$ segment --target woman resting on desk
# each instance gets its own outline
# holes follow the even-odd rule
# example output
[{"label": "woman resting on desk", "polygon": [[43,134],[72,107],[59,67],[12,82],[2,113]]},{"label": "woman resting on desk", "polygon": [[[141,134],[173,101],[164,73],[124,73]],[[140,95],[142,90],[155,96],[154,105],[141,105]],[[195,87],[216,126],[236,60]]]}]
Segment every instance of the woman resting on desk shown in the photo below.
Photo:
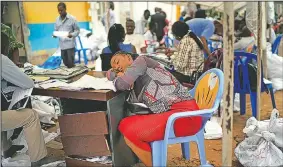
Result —
[{"label": "woman resting on desk", "polygon": [[135,46],[134,46],[131,44],[123,44],[124,40],[125,40],[125,36],[126,36],[124,27],[120,24],[116,24],[116,22],[114,25],[110,27],[108,35],[108,45],[110,46],[105,47],[102,51],[102,53],[112,53],[114,54],[119,51],[131,52],[132,53],[137,53],[136,50]]},{"label": "woman resting on desk", "polygon": [[[111,63],[112,69],[107,72],[107,78],[114,82],[116,89],[122,91],[132,89],[130,98],[130,102],[139,103],[144,103],[150,110],[151,114],[143,115],[136,115],[125,118],[120,122],[119,129],[124,136],[126,143],[146,166],[152,166],[152,159],[150,143],[154,141],[163,140],[166,124],[168,119],[173,113],[194,111],[199,109],[194,99],[189,94],[187,89],[180,84],[174,76],[169,72],[159,65],[159,63],[145,56],[139,56],[134,62],[129,53],[119,52],[112,57]],[[189,118],[181,118],[175,122],[174,128],[176,136],[185,136],[194,134],[201,128],[201,117],[191,117]]]},{"label": "woman resting on desk", "polygon": [[[185,23],[181,21],[178,21],[173,24],[172,28],[172,32],[175,38],[181,42],[177,45],[177,50],[172,52],[173,51],[167,51],[166,55],[171,57],[172,59],[172,63],[176,71],[185,75],[190,76],[192,75],[193,71],[200,70],[204,69],[203,68],[204,55],[203,48],[204,48],[201,41],[193,32],[189,32],[189,26]],[[186,82],[186,80],[181,78],[182,79],[177,79],[182,82]]]}]

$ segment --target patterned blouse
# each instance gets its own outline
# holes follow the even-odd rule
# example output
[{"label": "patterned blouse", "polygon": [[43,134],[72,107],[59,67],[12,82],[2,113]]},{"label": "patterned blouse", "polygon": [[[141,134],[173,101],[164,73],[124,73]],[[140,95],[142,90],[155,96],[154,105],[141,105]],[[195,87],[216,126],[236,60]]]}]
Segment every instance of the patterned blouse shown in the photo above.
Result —
[{"label": "patterned blouse", "polygon": [[133,63],[130,67],[128,67],[124,75],[125,76],[117,77],[115,76],[116,74],[110,70],[107,73],[107,78],[113,82],[117,90],[129,90],[134,83],[134,86],[130,96],[130,102],[135,103],[143,103],[148,106],[150,110],[154,113],[159,113],[163,112],[168,111],[173,104],[184,101],[193,99],[188,92],[187,88],[183,87],[177,80],[170,72],[161,67],[159,63],[147,57],[143,56],[139,56]]},{"label": "patterned blouse", "polygon": [[195,72],[199,66],[200,68],[198,69],[202,70],[204,65],[200,66],[201,64],[204,60],[204,55],[203,51],[202,51],[194,40],[194,39],[189,36],[190,35],[185,35],[180,42],[177,48],[177,51],[172,58],[172,60],[174,67],[175,70],[185,75],[191,75],[194,70]]}]

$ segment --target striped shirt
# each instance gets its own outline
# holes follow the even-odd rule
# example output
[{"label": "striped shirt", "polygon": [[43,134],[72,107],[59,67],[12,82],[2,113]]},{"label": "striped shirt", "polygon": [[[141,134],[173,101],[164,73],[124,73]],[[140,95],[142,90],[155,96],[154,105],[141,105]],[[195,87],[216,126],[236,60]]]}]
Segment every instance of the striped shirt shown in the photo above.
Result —
[{"label": "striped shirt", "polygon": [[55,24],[55,31],[65,31],[70,32],[70,34],[74,37],[70,38],[59,38],[59,45],[61,50],[72,49],[70,48],[75,48],[75,37],[77,37],[79,35],[80,29],[76,20],[72,15],[68,14],[67,14],[64,20],[59,16],[57,18]]},{"label": "striped shirt", "polygon": [[203,64],[201,67],[201,63],[205,60],[204,59],[203,51],[202,51],[194,40],[194,39],[189,36],[190,35],[185,35],[180,42],[177,48],[177,53],[174,54],[174,57],[172,57],[172,60],[175,70],[185,75],[191,75],[193,71],[196,71],[199,66],[200,66],[200,68],[198,69],[202,70],[203,68]]}]

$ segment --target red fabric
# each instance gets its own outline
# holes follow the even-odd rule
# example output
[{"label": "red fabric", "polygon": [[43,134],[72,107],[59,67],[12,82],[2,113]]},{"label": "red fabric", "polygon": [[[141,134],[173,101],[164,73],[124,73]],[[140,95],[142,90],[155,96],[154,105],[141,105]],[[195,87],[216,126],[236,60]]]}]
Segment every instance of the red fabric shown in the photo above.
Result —
[{"label": "red fabric", "polygon": [[[169,117],[174,113],[199,110],[199,108],[194,100],[189,100],[191,101],[186,101],[174,104],[169,111],[162,113],[158,114],[142,115],[136,115],[125,118],[120,122],[119,129],[122,134],[133,143],[138,147],[146,151],[150,151],[151,153],[151,148],[149,143],[154,141],[163,140],[165,132],[166,124]],[[199,116],[193,117],[182,118],[175,121],[174,127],[175,135],[178,137],[192,135],[196,134],[201,128],[202,118]]]}]

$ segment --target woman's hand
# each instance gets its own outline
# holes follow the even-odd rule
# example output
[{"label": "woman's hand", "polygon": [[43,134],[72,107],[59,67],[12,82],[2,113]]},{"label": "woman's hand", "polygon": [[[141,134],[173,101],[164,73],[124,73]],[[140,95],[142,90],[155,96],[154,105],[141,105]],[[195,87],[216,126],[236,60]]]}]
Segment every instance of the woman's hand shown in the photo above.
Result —
[{"label": "woman's hand", "polygon": [[173,55],[175,51],[169,50],[171,49],[166,49],[165,54],[165,55],[169,57]]}]

